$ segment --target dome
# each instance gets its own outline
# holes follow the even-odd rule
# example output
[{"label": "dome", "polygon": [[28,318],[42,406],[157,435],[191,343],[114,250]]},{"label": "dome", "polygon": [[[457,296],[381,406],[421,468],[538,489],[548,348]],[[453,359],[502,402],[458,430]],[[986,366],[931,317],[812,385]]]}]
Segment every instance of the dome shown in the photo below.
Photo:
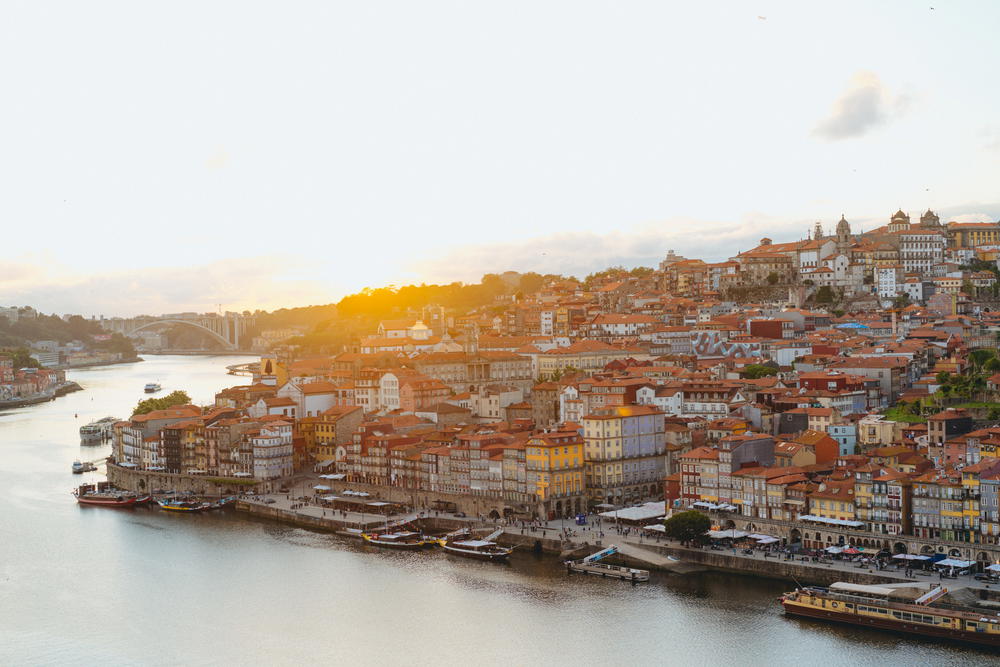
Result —
[{"label": "dome", "polygon": [[907,214],[900,209],[892,216],[892,220],[907,220],[908,218]]}]

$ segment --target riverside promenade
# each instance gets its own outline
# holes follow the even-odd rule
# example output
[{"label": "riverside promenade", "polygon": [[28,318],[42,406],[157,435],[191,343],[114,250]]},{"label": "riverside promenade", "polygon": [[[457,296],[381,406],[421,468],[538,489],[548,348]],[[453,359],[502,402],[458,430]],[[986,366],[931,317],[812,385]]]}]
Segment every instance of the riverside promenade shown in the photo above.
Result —
[{"label": "riverside promenade", "polygon": [[971,575],[950,579],[939,579],[938,574],[918,572],[907,577],[903,568],[878,569],[846,561],[816,562],[804,557],[787,558],[782,554],[769,554],[765,558],[763,550],[746,554],[740,549],[717,550],[685,547],[668,538],[632,531],[620,533],[609,519],[580,526],[567,519],[544,522],[493,521],[480,517],[464,517],[441,511],[417,511],[386,515],[326,509],[308,494],[294,495],[307,489],[304,484],[288,493],[272,493],[239,498],[237,510],[264,519],[273,520],[307,529],[333,533],[347,537],[360,538],[360,532],[416,524],[430,533],[445,533],[458,528],[469,528],[482,531],[504,528],[499,542],[526,550],[556,555],[562,558],[579,558],[613,544],[619,548],[619,555],[613,558],[624,564],[657,571],[682,574],[711,569],[784,580],[795,583],[825,585],[838,581],[866,584],[913,582],[939,584],[950,590],[962,588],[997,591],[1000,585],[977,581]]}]

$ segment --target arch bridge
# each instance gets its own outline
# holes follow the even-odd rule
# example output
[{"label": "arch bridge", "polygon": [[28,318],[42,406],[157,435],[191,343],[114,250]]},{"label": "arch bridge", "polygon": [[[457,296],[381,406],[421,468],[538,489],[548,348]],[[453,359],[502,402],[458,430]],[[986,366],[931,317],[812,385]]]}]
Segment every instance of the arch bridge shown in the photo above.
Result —
[{"label": "arch bridge", "polygon": [[101,324],[106,330],[132,337],[144,330],[173,325],[182,325],[201,331],[222,345],[225,350],[241,350],[241,340],[254,322],[254,318],[233,312],[228,312],[223,315],[186,313],[157,316],[141,316],[133,318],[117,318],[102,320]]}]

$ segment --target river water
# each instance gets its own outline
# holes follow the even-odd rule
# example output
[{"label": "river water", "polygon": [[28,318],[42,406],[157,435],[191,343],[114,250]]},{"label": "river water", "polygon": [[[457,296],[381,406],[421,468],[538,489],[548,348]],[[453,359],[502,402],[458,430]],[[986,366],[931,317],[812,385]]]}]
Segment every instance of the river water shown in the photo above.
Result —
[{"label": "river water", "polygon": [[656,664],[701,665],[733,664],[802,665],[821,659],[852,665],[981,664],[996,657],[981,650],[784,617],[774,599],[789,586],[781,582],[717,573],[655,576],[649,584],[640,586],[566,575],[554,558],[518,553],[507,566],[452,558],[440,553],[388,553],[331,536],[246,518],[234,512],[187,516],[146,508],[126,510],[80,507],[68,492],[81,481],[103,479],[102,473],[71,474],[74,459],[95,460],[109,453],[110,447],[80,447],[78,426],[106,415],[127,416],[148,381],[158,381],[166,392],[184,388],[197,403],[208,404],[218,389],[242,382],[225,374],[226,365],[246,360],[238,357],[151,356],[145,362],[69,372],[86,390],[40,405],[0,414],[0,664],[304,664],[536,664],[561,665]]}]

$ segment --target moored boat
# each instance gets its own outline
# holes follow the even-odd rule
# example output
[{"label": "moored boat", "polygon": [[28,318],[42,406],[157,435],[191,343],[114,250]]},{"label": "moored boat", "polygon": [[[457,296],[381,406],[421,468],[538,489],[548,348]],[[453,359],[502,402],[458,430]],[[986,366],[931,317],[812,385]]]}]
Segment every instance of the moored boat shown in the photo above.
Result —
[{"label": "moored boat", "polygon": [[608,578],[615,578],[630,581],[634,583],[649,581],[649,571],[640,569],[608,564],[599,562],[603,559],[618,553],[618,549],[614,544],[606,548],[582,559],[564,561],[568,572],[574,572]]},{"label": "moored boat", "polygon": [[113,436],[113,425],[120,420],[114,417],[106,417],[99,420],[92,422],[80,427],[81,445],[90,446],[103,444]]},{"label": "moored boat", "polygon": [[503,531],[500,529],[481,539],[474,538],[470,531],[463,529],[449,534],[437,541],[446,552],[460,556],[482,560],[493,561],[506,561],[513,551],[513,548],[501,546],[494,541]]},{"label": "moored boat", "polygon": [[417,532],[411,531],[399,531],[401,532],[375,534],[367,533],[362,533],[362,538],[367,542],[374,545],[383,547],[399,549],[419,549],[431,543],[424,536]]},{"label": "moored boat", "polygon": [[135,493],[118,489],[105,482],[95,484],[88,484],[82,485],[72,492],[78,503],[86,505],[94,505],[112,507],[129,507],[148,502],[150,496],[141,496]]},{"label": "moored boat", "polygon": [[207,511],[213,508],[211,503],[200,501],[184,501],[172,499],[156,500],[159,507],[164,510],[174,512],[190,513]]},{"label": "moored boat", "polygon": [[1000,646],[1000,619],[995,608],[977,608],[962,606],[944,600],[948,590],[939,586],[926,591],[910,586],[866,586],[837,582],[828,588],[806,587],[784,594],[779,600],[787,614],[924,636],[935,637],[996,647]]},{"label": "moored boat", "polygon": [[73,462],[72,467],[72,472],[75,474],[81,474],[85,472],[96,471],[98,467],[91,462],[82,462],[78,460]]},{"label": "moored boat", "polygon": [[145,393],[155,393],[161,390],[162,388],[160,384],[153,382],[146,384],[144,388]]}]

